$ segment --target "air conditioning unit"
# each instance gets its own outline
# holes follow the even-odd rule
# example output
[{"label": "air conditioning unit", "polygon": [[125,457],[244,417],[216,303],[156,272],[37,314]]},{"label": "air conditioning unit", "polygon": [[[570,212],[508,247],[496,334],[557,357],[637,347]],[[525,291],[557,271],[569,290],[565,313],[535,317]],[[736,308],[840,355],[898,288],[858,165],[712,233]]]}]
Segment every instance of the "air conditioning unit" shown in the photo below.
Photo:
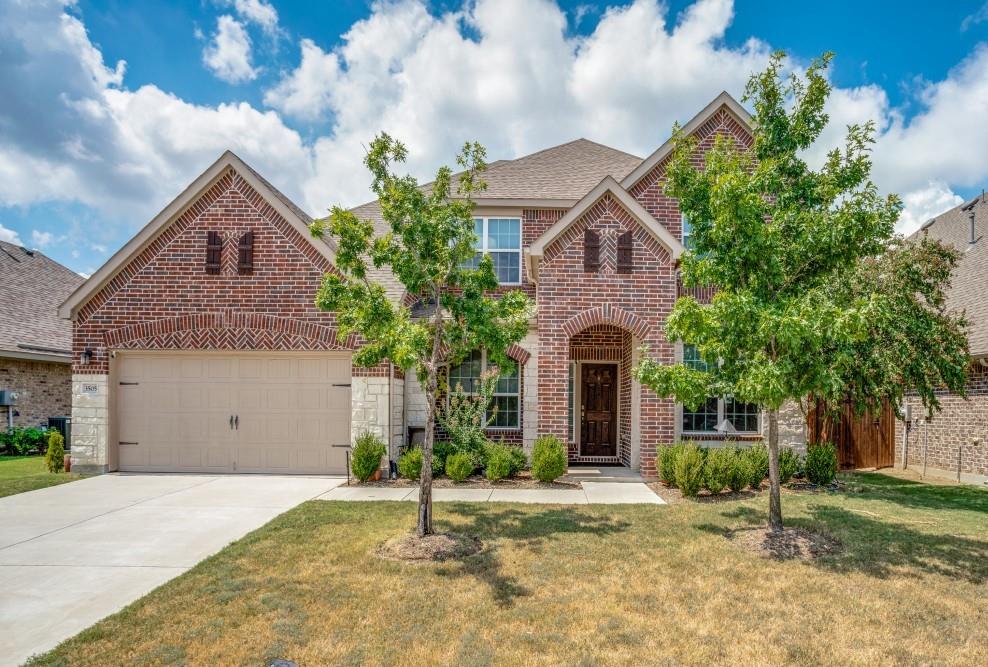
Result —
[{"label": "air conditioning unit", "polygon": [[9,390],[0,390],[0,406],[15,406],[18,396],[17,392]]}]

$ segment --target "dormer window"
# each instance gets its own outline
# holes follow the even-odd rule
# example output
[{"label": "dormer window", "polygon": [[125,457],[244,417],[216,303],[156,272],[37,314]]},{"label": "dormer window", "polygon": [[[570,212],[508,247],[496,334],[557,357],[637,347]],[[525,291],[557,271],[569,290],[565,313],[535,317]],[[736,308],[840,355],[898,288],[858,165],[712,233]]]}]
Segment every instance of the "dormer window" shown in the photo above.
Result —
[{"label": "dormer window", "polygon": [[507,285],[516,285],[521,283],[521,258],[522,254],[521,237],[521,219],[506,217],[474,217],[476,240],[475,244],[476,254],[470,266],[475,268],[484,254],[489,254],[493,262],[495,273],[500,284]]}]

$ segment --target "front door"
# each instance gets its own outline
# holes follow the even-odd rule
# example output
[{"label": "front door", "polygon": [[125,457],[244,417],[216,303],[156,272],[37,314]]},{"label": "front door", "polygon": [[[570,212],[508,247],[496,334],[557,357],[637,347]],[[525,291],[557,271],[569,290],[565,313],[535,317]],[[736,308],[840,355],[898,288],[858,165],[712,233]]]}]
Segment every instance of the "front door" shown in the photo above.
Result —
[{"label": "front door", "polygon": [[617,378],[617,366],[612,364],[582,364],[581,405],[581,456],[616,456]]}]

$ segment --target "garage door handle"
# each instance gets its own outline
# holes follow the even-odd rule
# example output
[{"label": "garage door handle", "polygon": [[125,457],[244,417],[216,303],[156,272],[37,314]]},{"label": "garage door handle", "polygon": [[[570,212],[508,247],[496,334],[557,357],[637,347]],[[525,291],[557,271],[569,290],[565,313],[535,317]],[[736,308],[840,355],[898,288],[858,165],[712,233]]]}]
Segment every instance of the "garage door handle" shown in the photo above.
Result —
[{"label": "garage door handle", "polygon": [[139,445],[139,442],[135,441],[120,441],[119,440],[118,445]]},{"label": "garage door handle", "polygon": [[239,430],[239,415],[236,415],[234,419],[236,420],[234,421],[236,430]]},{"label": "garage door handle", "polygon": [[234,419],[233,415],[231,415],[229,421],[231,431],[233,428],[234,423]]},{"label": "garage door handle", "polygon": [[332,386],[335,387],[351,387],[351,383],[333,383]]}]

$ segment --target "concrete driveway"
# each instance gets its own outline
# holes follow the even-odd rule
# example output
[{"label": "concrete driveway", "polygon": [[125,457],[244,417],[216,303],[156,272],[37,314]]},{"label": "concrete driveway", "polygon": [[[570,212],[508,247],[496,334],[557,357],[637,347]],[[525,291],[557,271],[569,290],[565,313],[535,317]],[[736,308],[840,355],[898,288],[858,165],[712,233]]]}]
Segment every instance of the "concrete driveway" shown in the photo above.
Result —
[{"label": "concrete driveway", "polygon": [[19,665],[31,655],[45,651],[133,601],[290,508],[329,491],[344,482],[342,478],[251,475],[136,475],[109,474],[0,499],[0,665]]}]

